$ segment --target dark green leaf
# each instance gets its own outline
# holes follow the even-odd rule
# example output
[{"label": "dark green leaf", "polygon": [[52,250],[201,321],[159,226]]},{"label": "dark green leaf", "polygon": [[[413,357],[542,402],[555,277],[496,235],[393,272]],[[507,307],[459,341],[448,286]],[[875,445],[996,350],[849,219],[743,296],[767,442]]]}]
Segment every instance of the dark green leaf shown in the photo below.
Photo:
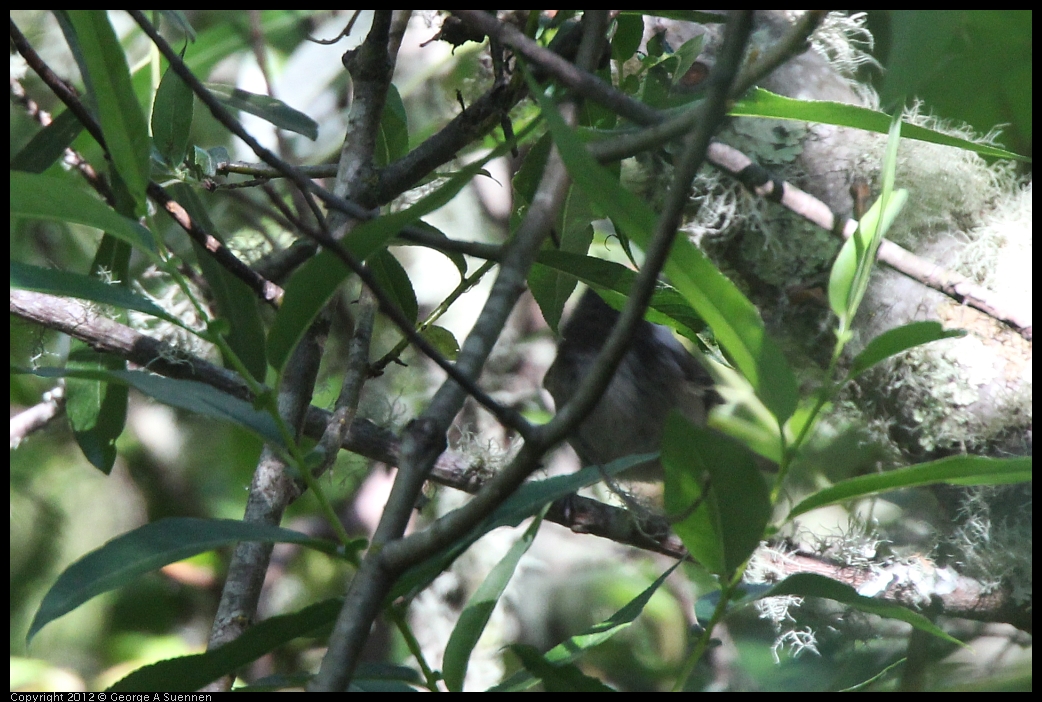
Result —
[{"label": "dark green leaf", "polygon": [[625,15],[634,14],[661,17],[667,19],[684,22],[703,23],[721,23],[726,22],[726,15],[721,13],[713,13],[701,11],[683,10],[676,10],[672,11],[664,10],[647,10],[639,11],[636,10],[632,11],[621,11]]},{"label": "dark green leaf", "polygon": [[195,42],[196,38],[196,33],[185,15],[183,11],[175,10],[157,10],[163,17],[176,26],[181,29],[188,41]]},{"label": "dark green leaf", "polygon": [[829,599],[851,606],[868,613],[905,622],[920,630],[929,633],[950,643],[965,645],[939,628],[924,616],[898,605],[859,595],[856,590],[848,585],[814,573],[799,573],[790,576],[765,592],[762,597],[794,595],[805,597],[819,597]]},{"label": "dark green leaf", "polygon": [[[286,293],[268,337],[268,361],[280,374],[284,364],[306,329],[350,271],[331,251],[324,250],[300,267],[285,286]],[[360,260],[365,259],[384,246],[405,227],[451,201],[487,162],[509,151],[510,145],[504,144],[480,160],[467,166],[437,189],[406,210],[378,217],[360,224],[346,236],[343,242],[346,248]],[[530,131],[530,126],[519,135],[519,139]]]},{"label": "dark green leaf", "polygon": [[307,115],[292,108],[281,101],[269,96],[251,93],[228,85],[209,83],[204,85],[219,100],[229,107],[257,116],[279,128],[301,134],[314,141],[318,134],[318,124]]},{"label": "dark green leaf", "polygon": [[[468,268],[466,257],[463,254],[438,250],[438,252],[447,257],[456,267],[459,272],[461,279],[466,276]],[[441,239],[448,240],[448,237],[441,231],[435,227],[423,221],[418,221],[412,225],[414,228],[423,230],[429,234]],[[421,245],[404,239],[400,239],[395,243],[404,246],[416,246]]]},{"label": "dark green leaf", "polygon": [[622,14],[617,19],[617,29],[612,41],[612,58],[617,61],[624,62],[635,54],[643,39],[644,25],[643,18],[639,15]]},{"label": "dark green leaf", "polygon": [[90,300],[101,304],[139,311],[163,319],[179,326],[184,326],[180,320],[170,315],[146,298],[133,292],[125,286],[106,283],[95,277],[91,277],[60,270],[33,266],[11,260],[10,269],[10,285],[14,288]]},{"label": "dark green leaf", "polygon": [[[640,615],[654,594],[679,565],[679,562],[667,570],[639,595],[624,606],[607,619],[595,625],[586,631],[570,638],[554,647],[545,654],[545,659],[552,665],[571,663],[593,648],[606,641],[625,629]],[[530,688],[540,681],[527,671],[520,671],[489,691],[522,691]]]},{"label": "dark green leaf", "polygon": [[58,159],[82,131],[83,127],[77,117],[68,109],[59,115],[46,127],[39,132],[10,161],[10,171],[23,171],[31,173],[42,173]]},{"label": "dark green leaf", "polygon": [[413,325],[417,323],[418,311],[418,303],[410,280],[404,268],[391,252],[386,249],[381,249],[369,257],[368,264],[371,272],[383,291],[388,294],[390,299]]},{"label": "dark green leaf", "polygon": [[509,647],[521,661],[527,671],[541,682],[546,692],[613,692],[614,690],[597,679],[586,675],[573,664],[569,663],[559,664],[552,664],[534,647],[524,644],[514,644]]},{"label": "dark green leaf", "polygon": [[403,102],[396,87],[393,83],[388,86],[388,91],[379,129],[375,154],[378,167],[383,167],[403,157],[409,152],[408,116]]},{"label": "dark green leaf", "polygon": [[398,580],[389,596],[390,602],[401,596],[420,591],[481,536],[501,526],[516,526],[526,519],[536,514],[547,504],[603,479],[603,475],[612,476],[655,457],[652,453],[619,458],[602,468],[590,466],[572,474],[525,483],[469,534],[441,552],[409,570]]},{"label": "dark green leaf", "polygon": [[[115,443],[122,433],[125,424],[127,404],[127,388],[122,385],[114,385],[105,381],[103,377],[69,377],[66,383],[66,413],[76,441],[87,460],[106,475],[110,473],[117,455]],[[120,371],[125,368],[125,362],[117,357],[98,353],[86,348],[78,348],[68,359],[68,368],[85,371]]]},{"label": "dark green leaf", "polygon": [[452,332],[438,325],[431,325],[421,331],[421,335],[443,356],[449,360],[454,360],[457,358],[460,348],[459,344]]},{"label": "dark green leaf", "polygon": [[[591,222],[595,218],[588,198],[581,188],[572,186],[569,191],[561,210],[556,227],[558,243],[546,239],[542,250],[550,252],[558,250],[583,255],[588,251],[594,234]],[[567,300],[575,290],[576,281],[574,276],[544,267],[535,267],[529,272],[528,281],[529,287],[551,329],[556,332]]]},{"label": "dark green leaf", "polygon": [[964,10],[927,11],[923,10],[891,10],[891,46],[887,58],[887,67],[879,102],[889,110],[901,110],[906,97],[919,95],[921,87],[939,72],[948,72],[952,54],[950,50],[964,30],[963,23],[966,14]]},{"label": "dark green leaf", "polygon": [[[98,378],[68,379],[66,386],[66,412],[76,441],[85,456],[93,465],[106,474],[112,470],[117,453],[115,444],[124,429],[127,407],[127,387],[100,381]],[[109,282],[114,286],[125,288],[128,284],[128,275],[131,246],[107,233],[101,237],[89,274],[96,279]],[[67,367],[88,371],[120,371],[125,369],[126,361],[113,355],[100,354],[79,339],[72,339]],[[125,313],[117,312],[117,319],[125,321]]]},{"label": "dark green leaf", "polygon": [[37,368],[26,372],[43,377],[68,377],[119,383],[131,386],[143,393],[165,404],[205,416],[235,423],[250,431],[265,441],[280,447],[285,445],[276,423],[269,414],[257,410],[249,403],[226,394],[204,383],[193,381],[168,378],[140,371],[92,371],[56,368]]},{"label": "dark green leaf", "polygon": [[[216,261],[212,255],[202,246],[193,241],[192,245],[202,273],[210,287],[220,319],[226,322],[229,330],[226,336],[228,344],[253,377],[258,382],[264,383],[267,370],[265,331],[260,315],[258,298],[251,288]],[[184,183],[175,183],[170,188],[171,194],[185,209],[191,217],[213,236],[220,238],[206,208],[195,191]],[[234,367],[228,358],[224,358],[225,367]]]},{"label": "dark green leaf", "polygon": [[[180,657],[162,661],[138,669],[110,687],[109,692],[136,692],[153,691],[176,692],[197,690],[220,677],[233,674],[244,666],[298,638],[319,636],[331,628],[343,604],[343,598],[332,598],[309,606],[291,614],[273,616],[253,625],[237,638],[205,653]],[[381,680],[386,684],[418,682],[418,674],[409,668],[368,663],[359,665],[353,685],[366,690],[376,689]],[[279,688],[305,685],[307,680],[299,680],[281,685],[271,676],[239,690],[263,691],[265,686]]]},{"label": "dark green leaf", "polygon": [[178,167],[184,159],[193,117],[194,96],[190,88],[177,74],[173,69],[168,67],[162,78],[154,100],[151,122],[154,146],[172,167]]},{"label": "dark green leaf", "polygon": [[246,523],[238,520],[183,518],[169,518],[148,524],[117,537],[79,559],[65,570],[44,597],[27,635],[28,641],[46,624],[67,613],[97,595],[117,588],[143,574],[203,552],[245,541],[296,543],[328,553],[336,553],[337,545],[333,542],[313,538],[301,533],[268,525]]},{"label": "dark green leaf", "polygon": [[[574,253],[552,250],[543,250],[538,255],[536,267],[544,266],[567,273],[597,290],[608,303],[620,309],[636,275],[634,271],[618,263]],[[683,296],[672,286],[659,282],[649,304],[649,309],[645,316],[648,321],[670,327],[695,343],[700,343],[697,336],[706,326]]]}]

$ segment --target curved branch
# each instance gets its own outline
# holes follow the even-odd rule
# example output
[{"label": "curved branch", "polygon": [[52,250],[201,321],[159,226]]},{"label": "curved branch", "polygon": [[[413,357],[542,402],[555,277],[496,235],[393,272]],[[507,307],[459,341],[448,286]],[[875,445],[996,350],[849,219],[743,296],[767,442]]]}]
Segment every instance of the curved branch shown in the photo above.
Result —
[{"label": "curved branch", "polygon": [[[97,314],[77,300],[21,290],[11,290],[10,314],[80,339],[99,352],[110,353],[165,376],[200,381],[248,402],[254,397],[235,374]],[[687,558],[687,552],[664,518],[652,518],[639,526],[629,511],[582,497],[571,497],[567,504],[555,502],[545,518],[578,533],[588,534],[676,558]],[[947,615],[988,622],[1007,622],[1025,631],[1031,631],[1031,614],[1006,591],[985,591],[976,581],[958,574],[957,587],[941,598]],[[861,568],[839,565],[813,554],[776,555],[772,550],[761,553],[781,577],[798,572],[817,572],[860,589],[884,565]],[[342,444],[344,449],[389,465],[397,465],[401,446],[395,434],[364,419],[354,419]],[[437,483],[475,495],[486,485],[481,464],[472,457],[449,450],[440,455],[429,477]],[[320,438],[331,417],[329,412],[311,405],[304,422],[304,435]],[[908,594],[896,586],[903,581],[899,579],[876,596],[884,600],[916,605],[901,598]]]}]

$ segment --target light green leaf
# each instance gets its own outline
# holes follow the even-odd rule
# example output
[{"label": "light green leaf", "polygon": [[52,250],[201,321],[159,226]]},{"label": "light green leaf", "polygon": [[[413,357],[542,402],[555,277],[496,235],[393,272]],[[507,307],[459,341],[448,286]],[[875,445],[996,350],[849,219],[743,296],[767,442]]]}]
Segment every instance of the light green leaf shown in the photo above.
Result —
[{"label": "light green leaf", "polygon": [[667,419],[663,433],[662,460],[665,471],[665,501],[668,514],[681,520],[672,525],[694,559],[709,571],[729,580],[762,540],[771,512],[769,493],[751,452],[743,445],[718,433],[692,424],[674,410]]},{"label": "light green leaf", "polygon": [[12,171],[10,175],[10,211],[12,217],[71,222],[97,228],[127,243],[156,263],[161,263],[153,235],[149,230],[132,220],[121,216],[95,197],[76,187],[68,180],[63,178]]},{"label": "light green leaf", "polygon": [[935,341],[948,338],[959,338],[967,335],[964,329],[945,330],[939,322],[914,322],[887,331],[872,339],[853,361],[848,378],[853,379],[874,365],[884,360],[911,348]]},{"label": "light green leaf", "polygon": [[445,682],[449,690],[455,692],[462,692],[470,656],[504,590],[512,577],[521,558],[531,546],[542,522],[541,514],[533,522],[496,565],[474,593],[461,613],[446,645],[442,670]]},{"label": "light green leaf", "polygon": [[134,92],[125,54],[104,10],[69,10],[67,15],[76,35],[86,71],[84,77],[93,96],[98,110],[98,119],[112,162],[134,201],[136,214],[145,215],[145,191],[150,178],[150,164],[151,150],[145,118]]},{"label": "light green leaf", "polygon": [[[742,99],[735,102],[728,115],[795,120],[851,127],[884,134],[890,131],[892,117],[883,112],[848,104],[824,101],[800,100],[784,97],[756,87]],[[1026,161],[1030,159],[994,146],[977,143],[911,124],[903,124],[901,128],[903,137],[969,150],[985,156]]]},{"label": "light green leaf", "polygon": [[979,485],[1002,484],[1030,481],[1032,476],[1031,457],[1005,458],[1005,459],[966,455],[949,457],[930,462],[876,474],[860,476],[843,481],[809,496],[792,509],[788,516],[788,520],[817,508],[911,487],[920,487],[934,484]]}]

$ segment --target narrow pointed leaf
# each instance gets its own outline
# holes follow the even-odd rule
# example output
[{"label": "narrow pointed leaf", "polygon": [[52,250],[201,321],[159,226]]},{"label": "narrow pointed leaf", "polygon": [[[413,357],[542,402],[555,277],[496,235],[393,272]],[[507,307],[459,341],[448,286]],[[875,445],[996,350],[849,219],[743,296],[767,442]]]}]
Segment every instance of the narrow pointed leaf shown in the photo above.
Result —
[{"label": "narrow pointed leaf", "polygon": [[314,538],[301,533],[268,525],[252,524],[236,520],[185,518],[170,518],[151,523],[117,537],[81,558],[64,571],[45,596],[29,630],[29,641],[46,624],[67,613],[99,594],[118,588],[134,578],[167,565],[213,549],[234,544],[240,541],[256,541],[296,543],[328,553],[335,553],[338,549],[334,542]]}]

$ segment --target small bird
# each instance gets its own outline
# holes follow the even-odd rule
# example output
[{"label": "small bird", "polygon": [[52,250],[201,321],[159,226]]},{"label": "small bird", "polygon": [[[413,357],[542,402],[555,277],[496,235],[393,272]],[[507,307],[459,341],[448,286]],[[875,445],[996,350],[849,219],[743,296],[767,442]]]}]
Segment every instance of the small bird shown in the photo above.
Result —
[{"label": "small bird", "polygon": [[[602,465],[624,456],[659,451],[665,418],[676,407],[692,424],[705,425],[709,409],[720,401],[708,372],[683,346],[668,328],[642,320],[638,325],[629,348],[601,399],[568,440],[584,465]],[[556,358],[542,381],[559,409],[574,395],[619,317],[619,313],[602,300],[593,290],[587,290],[563,328]],[[660,461],[652,460],[629,469],[620,476],[626,480],[651,481],[661,480],[663,475]]]}]

